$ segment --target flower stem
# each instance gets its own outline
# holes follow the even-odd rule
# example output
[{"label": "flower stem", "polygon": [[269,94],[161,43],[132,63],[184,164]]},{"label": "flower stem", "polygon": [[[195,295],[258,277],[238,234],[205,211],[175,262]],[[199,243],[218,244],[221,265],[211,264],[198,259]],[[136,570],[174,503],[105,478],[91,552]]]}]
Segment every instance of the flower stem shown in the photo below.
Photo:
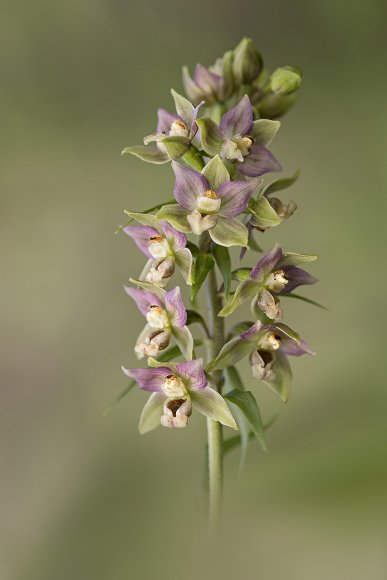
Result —
[{"label": "flower stem", "polygon": [[[208,448],[208,467],[209,499],[209,520],[210,528],[214,529],[219,525],[222,506],[223,480],[222,425],[218,422],[207,418]],[[216,315],[222,309],[223,303],[222,297],[218,294],[217,279],[215,270],[211,268],[206,281],[206,295],[209,318],[208,317],[210,339],[208,342],[207,352],[208,360],[213,360],[223,346],[224,340],[224,319]],[[211,241],[207,231],[201,236],[200,245],[201,251],[210,251]],[[214,382],[213,387],[219,392],[221,392],[222,384],[222,372],[218,371],[213,374]]]}]

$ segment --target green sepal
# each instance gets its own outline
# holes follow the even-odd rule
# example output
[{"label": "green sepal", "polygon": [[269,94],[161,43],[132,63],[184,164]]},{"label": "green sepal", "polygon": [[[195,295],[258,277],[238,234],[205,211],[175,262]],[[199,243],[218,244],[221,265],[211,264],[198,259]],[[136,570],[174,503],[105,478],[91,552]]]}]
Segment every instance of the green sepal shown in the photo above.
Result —
[{"label": "green sepal", "polygon": [[256,294],[258,294],[261,284],[253,280],[245,280],[239,284],[234,293],[227,302],[223,308],[218,314],[218,316],[228,316],[239,306],[246,300],[253,297]]},{"label": "green sepal", "polygon": [[230,291],[231,283],[231,261],[229,251],[225,246],[215,245],[213,249],[213,254],[218,267],[223,279],[224,283],[224,290],[227,299]]},{"label": "green sepal", "polygon": [[282,220],[275,211],[270,204],[266,197],[262,196],[257,200],[253,202],[255,203],[251,205],[250,210],[253,215],[252,224],[261,228],[273,227],[279,225],[282,221]]},{"label": "green sepal", "polygon": [[253,127],[250,135],[254,138],[256,144],[265,146],[270,144],[280,127],[281,123],[277,121],[266,119],[259,119],[253,122]]},{"label": "green sepal", "polygon": [[139,422],[138,429],[141,435],[149,432],[160,426],[160,419],[166,398],[164,394],[159,392],[153,392],[150,396],[142,411]]},{"label": "green sepal", "polygon": [[279,351],[276,352],[275,371],[275,379],[269,381],[265,380],[264,382],[279,396],[282,401],[286,403],[289,397],[291,388],[292,380],[292,373],[290,365],[287,357]]},{"label": "green sepal", "polygon": [[250,279],[251,273],[251,268],[239,268],[233,271],[232,272],[232,279],[235,280],[240,281],[244,281]]},{"label": "green sepal", "polygon": [[288,252],[284,253],[282,257],[278,263],[277,268],[288,266],[297,266],[301,264],[308,263],[316,260],[318,256],[314,255],[301,254]]},{"label": "green sepal", "polygon": [[187,211],[178,204],[173,204],[169,205],[166,205],[161,208],[156,215],[157,220],[164,220],[168,222],[179,231],[186,233],[191,233],[191,228],[188,222],[187,217]]},{"label": "green sepal", "polygon": [[164,301],[165,294],[165,290],[156,285],[152,283],[147,282],[132,278],[128,280],[133,284],[141,288],[154,294],[162,301]]},{"label": "green sepal", "polygon": [[225,395],[225,398],[240,409],[248,420],[253,432],[265,453],[267,450],[264,433],[264,429],[258,405],[252,393],[248,391],[235,390]]},{"label": "green sepal", "polygon": [[200,130],[200,136],[202,147],[210,156],[214,156],[219,153],[223,140],[218,126],[211,118],[205,118],[197,119],[196,122]]},{"label": "green sepal", "polygon": [[191,143],[190,139],[186,137],[178,136],[168,136],[158,140],[163,146],[165,148],[170,159],[175,160],[181,157],[189,150]]},{"label": "green sepal", "polygon": [[256,347],[255,342],[243,339],[238,336],[236,336],[226,343],[214,360],[209,363],[206,368],[207,372],[211,372],[235,365],[240,360],[251,353]]},{"label": "green sepal", "polygon": [[230,175],[227,169],[218,154],[216,156],[207,163],[201,172],[202,174],[207,180],[211,188],[216,192],[219,188],[221,184],[225,182],[230,181]]},{"label": "green sepal", "polygon": [[157,164],[162,164],[166,163],[171,160],[167,153],[163,152],[158,148],[156,143],[151,143],[148,145],[141,145],[124,148],[120,155],[131,154],[137,157],[146,162]]},{"label": "green sepal", "polygon": [[192,403],[199,411],[207,417],[215,421],[218,421],[222,424],[237,430],[238,428],[236,423],[223,397],[215,390],[209,387],[205,387],[204,389],[194,390],[190,391]]},{"label": "green sepal", "polygon": [[300,335],[288,326],[282,323],[275,323],[275,326],[280,329],[283,333],[291,339],[300,344],[301,340],[301,339]]},{"label": "green sepal", "polygon": [[[192,123],[193,119],[194,111],[194,107],[190,101],[183,96],[178,93],[173,89],[171,89],[171,93],[174,100],[176,111],[179,116],[186,122]],[[190,127],[187,128],[190,129]]]},{"label": "green sepal", "polygon": [[297,170],[292,177],[282,178],[273,182],[269,184],[264,188],[262,193],[266,196],[278,191],[283,190],[291,186],[297,181],[300,176],[301,172],[300,170]]},{"label": "green sepal", "polygon": [[245,225],[234,218],[224,218],[219,216],[218,220],[214,228],[209,230],[209,234],[212,240],[217,244],[227,247],[238,246],[247,247],[248,243],[248,231]]},{"label": "green sepal", "polygon": [[193,282],[194,276],[194,265],[192,255],[188,248],[182,248],[182,249],[175,251],[174,254],[176,264],[181,272],[187,284],[187,285],[191,286]]},{"label": "green sepal", "polygon": [[210,271],[214,266],[215,262],[214,257],[210,254],[200,253],[197,258],[195,263],[194,276],[194,281],[191,288],[191,301],[194,301],[198,292],[203,284],[207,276]]},{"label": "green sepal", "polygon": [[128,210],[124,210],[124,213],[127,215],[133,220],[143,225],[152,227],[157,228],[159,224],[159,220],[153,215],[149,213],[145,213],[133,212]]},{"label": "green sepal", "polygon": [[188,361],[192,360],[193,356],[194,341],[191,333],[187,326],[181,328],[173,326],[171,329],[171,333],[175,340],[185,359]]}]

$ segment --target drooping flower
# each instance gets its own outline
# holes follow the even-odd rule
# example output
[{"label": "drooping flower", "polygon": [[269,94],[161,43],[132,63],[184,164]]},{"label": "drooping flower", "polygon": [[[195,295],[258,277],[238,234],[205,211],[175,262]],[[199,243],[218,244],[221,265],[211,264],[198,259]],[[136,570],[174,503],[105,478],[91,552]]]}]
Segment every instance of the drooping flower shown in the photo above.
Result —
[{"label": "drooping flower", "polygon": [[283,253],[280,245],[275,244],[273,248],[259,260],[247,279],[241,281],[234,294],[218,315],[223,316],[228,316],[241,304],[249,298],[254,298],[253,304],[269,318],[274,320],[282,318],[282,312],[278,296],[290,292],[300,285],[313,284],[318,280],[304,270],[298,267],[299,264],[315,260],[316,256],[292,253]]},{"label": "drooping flower", "polygon": [[172,225],[165,221],[157,222],[157,220],[152,221],[146,216],[150,223],[154,223],[154,226],[147,225],[131,226],[127,226],[122,230],[133,239],[140,250],[148,257],[149,261],[145,270],[144,279],[148,282],[164,287],[175,272],[175,265],[177,265],[188,284],[192,285],[192,272],[193,260],[191,252],[186,246],[187,240],[185,234],[176,230]]},{"label": "drooping flower", "polygon": [[253,113],[249,97],[245,95],[237,105],[224,114],[218,127],[209,117],[197,121],[200,131],[200,135],[203,148],[209,155],[219,154],[223,159],[236,164],[237,170],[242,174],[248,177],[256,177],[269,172],[281,171],[281,167],[278,161],[266,147],[274,137],[280,126],[279,122],[266,119],[253,120]]},{"label": "drooping flower", "polygon": [[172,165],[176,178],[174,190],[174,196],[181,209],[178,223],[174,221],[176,214],[176,209],[172,206],[165,206],[159,211],[158,217],[172,222],[177,228],[181,228],[181,218],[183,217],[193,233],[198,235],[208,230],[213,241],[223,246],[242,245],[247,245],[247,228],[235,218],[246,210],[248,202],[258,185],[258,180],[240,181],[230,181],[230,176],[220,158],[216,155],[204,168],[201,173],[175,162]]},{"label": "drooping flower", "polygon": [[208,386],[202,359],[198,359],[187,362],[181,363],[169,363],[164,365],[151,361],[157,368],[135,368],[129,369],[122,367],[125,374],[136,381],[140,389],[148,391],[152,393],[143,410],[140,420],[139,429],[141,433],[145,433],[156,428],[160,425],[172,428],[182,428],[187,426],[188,419],[192,412],[192,406],[196,407],[198,411],[208,417],[232,428],[237,429],[236,424],[226,403],[220,394]]},{"label": "drooping flower", "polygon": [[145,356],[156,356],[169,345],[171,336],[174,337],[182,353],[187,360],[191,360],[193,351],[193,338],[186,324],[187,320],[187,313],[181,295],[180,288],[176,287],[168,292],[150,284],[135,282],[142,288],[125,287],[125,291],[135,302],[140,312],[145,316],[147,323],[136,342],[135,351],[139,359]]},{"label": "drooping flower", "polygon": [[176,113],[172,113],[162,108],[158,109],[158,121],[156,132],[144,138],[144,145],[139,146],[129,147],[123,150],[123,154],[129,153],[134,155],[145,161],[160,164],[166,163],[172,159],[177,159],[183,156],[187,152],[198,129],[196,122],[196,118],[202,102],[200,102],[196,108],[186,99],[173,90],[171,90],[175,103],[176,109]]},{"label": "drooping flower", "polygon": [[315,354],[301,337],[289,327],[282,323],[274,324],[264,324],[259,320],[240,335],[233,338],[224,345],[217,356],[208,367],[211,372],[235,365],[243,358],[248,356],[253,375],[257,379],[266,381],[285,402],[288,398],[292,375],[289,363],[287,359],[288,356],[300,356],[304,354]]}]

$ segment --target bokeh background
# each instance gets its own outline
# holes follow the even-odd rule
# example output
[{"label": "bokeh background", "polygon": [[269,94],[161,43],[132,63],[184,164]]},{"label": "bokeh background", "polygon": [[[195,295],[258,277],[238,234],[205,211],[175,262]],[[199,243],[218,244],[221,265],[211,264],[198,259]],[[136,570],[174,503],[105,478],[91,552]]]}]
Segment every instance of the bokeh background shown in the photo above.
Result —
[{"label": "bokeh background", "polygon": [[[97,0],[2,0],[0,25],[1,111],[1,266],[0,545],[0,580],[109,580],[167,578],[258,578],[384,580],[387,574],[386,531],[387,505],[385,339],[386,96],[386,12],[383,0],[273,1],[204,2]],[[296,361],[294,391],[286,407],[261,385],[251,383],[266,419],[279,410],[279,417],[268,433],[269,454],[265,455],[252,443],[245,472],[238,477],[238,453],[226,459],[225,517],[218,546],[206,540],[201,492],[205,422],[196,415],[186,431],[159,430],[142,438],[137,433],[137,420],[146,396],[136,390],[103,419],[103,410],[125,384],[119,365],[133,364],[132,343],[143,322],[121,285],[141,269],[142,259],[126,235],[114,236],[116,225],[123,222],[123,208],[140,210],[170,197],[172,181],[170,168],[151,166],[118,154],[124,146],[137,143],[154,128],[156,107],[171,107],[170,87],[181,90],[180,65],[209,64],[246,35],[253,37],[271,67],[295,63],[304,70],[304,84],[298,104],[288,115],[272,148],[289,174],[302,167],[302,179],[281,197],[295,199],[300,208],[291,220],[261,238],[266,249],[277,239],[291,251],[317,253],[321,258],[310,268],[322,282],[304,293],[332,308],[328,313],[303,303],[287,302],[288,321],[305,336],[319,356]]]}]

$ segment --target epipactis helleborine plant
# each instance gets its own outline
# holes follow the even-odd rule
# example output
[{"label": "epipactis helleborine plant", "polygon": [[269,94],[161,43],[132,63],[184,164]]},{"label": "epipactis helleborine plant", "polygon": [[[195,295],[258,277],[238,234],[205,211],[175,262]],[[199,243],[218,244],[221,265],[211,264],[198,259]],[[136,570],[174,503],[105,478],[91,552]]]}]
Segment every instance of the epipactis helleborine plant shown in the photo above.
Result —
[{"label": "epipactis helleborine plant", "polygon": [[[143,145],[125,148],[123,153],[134,155],[147,162],[161,164],[170,162],[175,177],[173,199],[142,212],[124,210],[131,220],[119,228],[131,238],[147,259],[142,271],[125,289],[147,321],[133,350],[139,359],[147,358],[147,368],[122,368],[131,381],[115,402],[121,400],[135,385],[151,394],[141,414],[139,429],[142,434],[161,426],[178,429],[188,426],[193,409],[206,416],[208,435],[208,480],[210,521],[218,520],[221,502],[223,454],[239,445],[244,458],[250,438],[256,437],[265,451],[265,428],[254,393],[246,388],[236,365],[245,358],[251,367],[251,376],[245,382],[268,385],[283,402],[288,400],[292,378],[289,357],[315,354],[298,333],[282,322],[284,315],[282,297],[287,296],[318,304],[293,292],[298,286],[314,284],[317,280],[300,266],[315,260],[316,256],[285,251],[277,244],[265,254],[255,238],[291,217],[297,207],[294,201],[286,202],[272,195],[294,184],[299,174],[265,183],[262,176],[281,170],[281,165],[268,148],[280,127],[279,118],[292,106],[301,83],[301,71],[294,67],[280,67],[270,74],[264,66],[262,58],[250,39],[244,38],[233,51],[228,51],[209,68],[198,64],[192,78],[186,66],[183,71],[183,82],[187,98],[172,90],[175,112],[159,108],[156,132],[145,137]],[[225,319],[246,301],[250,302],[252,319],[233,326],[226,334]],[[231,247],[238,247],[240,261],[249,249],[263,254],[251,267],[232,267]],[[203,313],[195,298],[204,284],[206,291],[207,311]],[[190,293],[182,293],[191,303],[189,309],[185,307],[180,286],[181,282],[190,288]],[[222,426],[240,431],[226,439]],[[189,328],[195,322],[202,332],[193,335]],[[175,287],[165,290],[173,277]]]}]

